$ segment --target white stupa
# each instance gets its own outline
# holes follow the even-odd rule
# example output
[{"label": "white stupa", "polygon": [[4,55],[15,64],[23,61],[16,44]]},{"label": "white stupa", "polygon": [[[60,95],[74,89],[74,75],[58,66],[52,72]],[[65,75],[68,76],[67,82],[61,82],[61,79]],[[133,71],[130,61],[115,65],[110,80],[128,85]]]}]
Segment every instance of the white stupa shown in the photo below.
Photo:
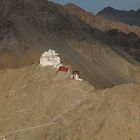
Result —
[{"label": "white stupa", "polygon": [[[40,64],[42,67],[51,66],[54,68],[56,68],[58,71],[61,65],[62,66],[64,65],[62,64],[58,53],[57,53],[53,50],[49,49],[49,50],[44,52],[40,58]],[[78,74],[74,73],[76,74],[72,74],[71,73],[70,78],[75,80],[78,81],[83,81],[83,79],[80,79]],[[63,71],[65,74],[66,76],[66,73],[67,72]],[[62,77],[62,72],[61,75]],[[59,72],[60,74],[60,71]]]},{"label": "white stupa", "polygon": [[53,66],[55,68],[59,68],[60,65],[61,67],[61,61],[58,53],[57,53],[53,50],[49,49],[49,50],[44,52],[41,57],[40,60],[40,65],[43,67],[49,66]]}]

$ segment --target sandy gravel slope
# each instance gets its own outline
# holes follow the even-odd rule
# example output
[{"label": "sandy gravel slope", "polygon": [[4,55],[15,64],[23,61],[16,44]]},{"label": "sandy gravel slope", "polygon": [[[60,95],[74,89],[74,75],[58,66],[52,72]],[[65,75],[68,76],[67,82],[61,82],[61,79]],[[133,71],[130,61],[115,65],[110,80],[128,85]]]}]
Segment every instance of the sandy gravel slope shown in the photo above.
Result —
[{"label": "sandy gravel slope", "polygon": [[97,90],[91,85],[86,82],[66,81],[55,81],[55,71],[50,68],[42,68],[33,64],[31,67],[28,67],[17,70],[1,70],[0,73],[0,131],[0,140],[2,140],[5,136],[7,140],[140,140],[140,101],[140,86],[136,84],[126,84],[103,90]]},{"label": "sandy gravel slope", "polygon": [[65,10],[63,6],[46,0],[0,0],[0,11],[2,12],[0,15],[0,68],[17,68],[29,65],[33,63],[38,61],[43,51],[45,51],[49,49],[53,49],[60,54],[60,56],[67,60],[72,67],[77,70],[80,70],[82,75],[85,79],[99,88],[106,88],[111,87],[124,83],[129,83],[133,81],[129,72],[131,63],[136,64],[135,60],[131,57],[127,51],[122,50],[121,47],[126,48],[131,48],[133,54],[137,54],[133,56],[139,57],[140,39],[134,34],[128,35],[124,34],[120,36],[120,32],[114,35],[114,31],[106,33],[95,28],[89,25],[75,16]]}]

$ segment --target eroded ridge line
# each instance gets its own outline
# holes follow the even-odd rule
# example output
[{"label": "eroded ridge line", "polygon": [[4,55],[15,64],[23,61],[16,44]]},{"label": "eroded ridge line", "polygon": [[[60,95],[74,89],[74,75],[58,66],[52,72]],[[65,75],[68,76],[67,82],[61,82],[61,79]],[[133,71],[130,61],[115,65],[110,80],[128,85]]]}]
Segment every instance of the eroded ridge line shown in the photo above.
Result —
[{"label": "eroded ridge line", "polygon": [[0,136],[0,139],[2,140],[6,140],[6,136],[7,137],[10,135],[17,134],[15,133],[25,132],[40,128],[46,127],[57,123],[58,122],[55,122],[59,120],[63,117],[69,112],[73,110],[74,110],[88,99],[89,98],[85,97],[81,99],[74,101],[76,102],[70,105],[71,107],[69,109],[65,109],[64,111],[60,113],[55,117],[53,118],[51,122],[44,124],[39,125],[32,127],[21,129],[13,131],[2,136]]}]

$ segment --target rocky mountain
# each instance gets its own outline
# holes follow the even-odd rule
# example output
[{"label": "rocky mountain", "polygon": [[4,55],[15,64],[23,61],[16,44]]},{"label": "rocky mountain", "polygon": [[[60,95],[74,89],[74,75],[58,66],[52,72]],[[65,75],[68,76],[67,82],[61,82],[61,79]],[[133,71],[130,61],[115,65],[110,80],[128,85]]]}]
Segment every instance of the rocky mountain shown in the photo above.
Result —
[{"label": "rocky mountain", "polygon": [[140,27],[136,26],[130,26],[126,24],[114,22],[107,20],[103,19],[101,16],[97,15],[95,15],[81,8],[74,4],[68,4],[64,6],[64,8],[65,10],[71,13],[85,22],[91,26],[91,27],[96,28],[103,31],[112,38],[113,42],[114,40],[116,44],[120,44],[118,46],[120,47],[116,48],[113,49],[117,50],[117,52],[121,50],[125,50],[123,51],[126,52],[130,55],[135,59],[138,61],[140,61],[140,56],[139,58],[140,50],[140,31]]},{"label": "rocky mountain", "polygon": [[[134,33],[127,34],[114,29],[102,31],[90,25],[80,18],[68,11],[62,6],[46,0],[1,0],[0,3],[0,86],[0,140],[93,140],[139,140],[140,136],[140,79],[140,68],[138,60],[139,56],[139,37]],[[59,55],[64,64],[69,66],[74,70],[79,70],[83,81],[78,81],[62,77],[67,73],[60,74],[56,69],[50,66],[46,67],[42,67],[38,62],[42,53],[49,49],[54,49]]]},{"label": "rocky mountain", "polygon": [[0,70],[0,125],[1,123],[0,132],[0,140],[16,140],[59,140],[57,139],[65,140],[69,139],[72,140],[83,139],[110,140],[108,139],[114,140],[119,139],[117,140],[139,139],[140,135],[140,113],[139,109],[140,103],[140,95],[139,93],[140,89],[140,85],[131,83],[129,84],[123,84],[119,86],[116,86],[113,88],[102,90],[97,90],[91,85],[85,81],[79,82],[71,80],[57,81],[54,80],[56,75],[55,70],[49,67],[43,68],[36,65],[31,66],[14,70]]},{"label": "rocky mountain", "polygon": [[115,22],[102,18],[102,16],[98,15],[94,15],[94,14],[85,10],[74,4],[70,3],[71,4],[67,4],[64,6],[65,10],[69,11],[70,12],[76,16],[81,19],[85,22],[91,26],[103,31],[108,31],[112,29],[118,29],[118,30],[128,34],[129,33],[133,32],[137,34],[139,37],[140,35],[140,27],[136,26],[131,26],[126,24]]},{"label": "rocky mountain", "polygon": [[107,7],[105,8],[97,14],[103,17],[103,18],[117,22],[120,22],[131,25],[135,25],[140,26],[140,9],[135,11],[133,10],[128,11],[122,10],[118,10],[111,7]]},{"label": "rocky mountain", "polygon": [[[109,34],[92,27],[66,10],[63,6],[46,0],[12,0],[3,0],[0,1],[1,9],[2,13],[0,17],[0,64],[1,68],[16,68],[29,65],[38,61],[40,56],[43,51],[51,48],[57,51],[66,63],[76,69],[80,70],[82,77],[95,85],[96,87],[101,88],[111,87],[117,84],[128,83],[134,81],[134,80],[129,72],[131,68],[131,63],[138,63],[131,56],[122,49],[118,51],[116,48],[121,48],[120,44],[116,41],[112,39]],[[139,37],[136,36],[136,42],[139,42]],[[133,53],[138,50],[134,50]],[[133,46],[133,44],[130,45]],[[138,60],[138,58],[135,59]]]}]

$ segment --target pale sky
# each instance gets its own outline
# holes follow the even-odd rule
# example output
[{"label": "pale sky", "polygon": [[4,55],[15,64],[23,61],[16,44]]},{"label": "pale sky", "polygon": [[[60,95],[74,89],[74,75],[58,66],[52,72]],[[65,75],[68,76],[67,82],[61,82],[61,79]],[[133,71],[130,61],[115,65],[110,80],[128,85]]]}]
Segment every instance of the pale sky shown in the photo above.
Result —
[{"label": "pale sky", "polygon": [[131,9],[135,10],[140,9],[140,0],[51,0],[49,1],[53,1],[57,3],[64,4],[70,3],[74,3],[85,9],[94,13],[96,13],[104,8],[108,6],[110,6],[117,9],[122,10],[133,10]]}]

